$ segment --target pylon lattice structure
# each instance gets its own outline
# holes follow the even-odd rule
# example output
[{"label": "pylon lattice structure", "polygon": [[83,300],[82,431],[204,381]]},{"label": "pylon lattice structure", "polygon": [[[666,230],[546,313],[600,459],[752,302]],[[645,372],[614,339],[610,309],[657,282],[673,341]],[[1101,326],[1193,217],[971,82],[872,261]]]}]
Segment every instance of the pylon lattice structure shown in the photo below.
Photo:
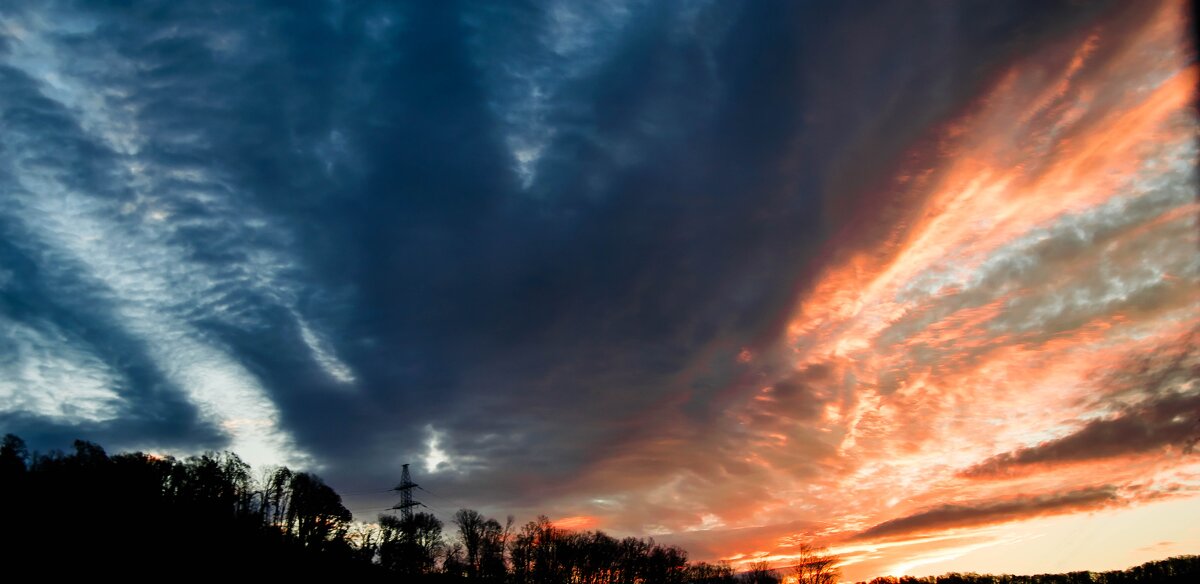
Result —
[{"label": "pylon lattice structure", "polygon": [[406,522],[412,519],[413,512],[413,508],[422,504],[414,500],[412,494],[413,489],[418,487],[417,483],[412,482],[409,470],[409,463],[402,465],[402,473],[401,482],[392,490],[400,492],[401,496],[401,500],[398,504],[394,505],[391,509],[400,511],[402,520]]}]

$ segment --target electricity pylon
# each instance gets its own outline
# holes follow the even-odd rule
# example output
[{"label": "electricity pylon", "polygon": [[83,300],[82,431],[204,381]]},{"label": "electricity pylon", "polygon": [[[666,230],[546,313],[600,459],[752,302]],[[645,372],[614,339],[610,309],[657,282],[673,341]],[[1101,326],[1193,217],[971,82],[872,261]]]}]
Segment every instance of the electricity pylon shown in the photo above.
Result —
[{"label": "electricity pylon", "polygon": [[401,501],[392,507],[393,510],[400,510],[402,521],[407,522],[412,519],[413,508],[421,504],[413,499],[412,490],[419,486],[412,482],[409,470],[409,463],[402,465],[402,475],[401,482],[392,490],[400,492],[401,496]]}]

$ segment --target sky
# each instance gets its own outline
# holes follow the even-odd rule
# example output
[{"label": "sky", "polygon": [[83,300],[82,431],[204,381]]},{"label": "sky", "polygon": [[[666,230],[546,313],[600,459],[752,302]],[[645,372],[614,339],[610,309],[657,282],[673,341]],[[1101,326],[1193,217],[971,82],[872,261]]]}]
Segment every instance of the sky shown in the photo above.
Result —
[{"label": "sky", "polygon": [[179,455],[229,448],[260,468],[281,463],[319,472],[363,521],[393,504],[401,464],[411,463],[420,501],[445,519],[460,506],[523,522],[545,513],[561,525],[682,544],[693,559],[788,564],[803,541],[840,553],[844,578],[965,571],[1024,573],[1112,569],[1200,550],[1200,451],[1200,300],[1197,61],[1188,5],[1182,1],[838,2],[635,1],[391,2],[17,2],[0,5],[0,427],[44,451],[83,438],[119,449]]}]

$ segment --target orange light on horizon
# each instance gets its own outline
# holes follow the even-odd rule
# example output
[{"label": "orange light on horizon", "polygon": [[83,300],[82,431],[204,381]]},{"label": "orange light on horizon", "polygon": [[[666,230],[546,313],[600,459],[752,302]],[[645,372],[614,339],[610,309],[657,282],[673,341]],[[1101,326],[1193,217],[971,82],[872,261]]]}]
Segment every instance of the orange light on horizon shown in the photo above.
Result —
[{"label": "orange light on horizon", "polygon": [[593,516],[580,515],[578,516],[571,516],[553,520],[550,522],[554,527],[565,530],[574,531],[582,531],[595,528],[599,523],[598,518]]}]

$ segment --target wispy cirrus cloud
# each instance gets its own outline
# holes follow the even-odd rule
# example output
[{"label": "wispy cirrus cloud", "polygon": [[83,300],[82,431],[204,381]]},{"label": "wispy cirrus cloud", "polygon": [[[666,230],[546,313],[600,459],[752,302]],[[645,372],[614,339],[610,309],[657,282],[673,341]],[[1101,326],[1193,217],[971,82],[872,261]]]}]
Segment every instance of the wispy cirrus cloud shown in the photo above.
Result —
[{"label": "wispy cirrus cloud", "polygon": [[[143,373],[187,396],[202,420],[230,438],[230,446],[253,461],[300,460],[303,456],[280,424],[279,412],[255,374],[213,334],[213,326],[260,327],[266,324],[263,306],[277,305],[296,319],[292,329],[314,353],[315,361],[341,383],[353,378],[297,311],[296,261],[284,252],[289,233],[238,198],[222,169],[198,164],[188,157],[210,147],[204,134],[181,129],[171,132],[153,131],[156,104],[134,89],[155,62],[113,58],[122,50],[102,34],[101,23],[88,15],[60,13],[52,26],[49,13],[19,10],[4,19],[6,35],[4,116],[8,122],[4,143],[5,218],[16,252],[39,268],[32,274],[52,296],[46,300],[58,310],[87,313],[91,326],[112,327],[104,333],[137,345]],[[105,391],[125,393],[109,400],[119,403],[147,388],[132,388],[125,356],[91,349],[97,369],[108,369]],[[42,390],[83,400],[87,385],[71,390],[60,378]],[[155,437],[145,435],[136,441],[152,446]],[[81,416],[65,415],[60,420],[70,425]],[[125,402],[121,408],[137,411],[138,404]],[[37,388],[14,390],[27,397]],[[70,369],[43,362],[41,368]],[[94,334],[84,344],[103,341]],[[40,361],[27,353],[26,364]]]}]

